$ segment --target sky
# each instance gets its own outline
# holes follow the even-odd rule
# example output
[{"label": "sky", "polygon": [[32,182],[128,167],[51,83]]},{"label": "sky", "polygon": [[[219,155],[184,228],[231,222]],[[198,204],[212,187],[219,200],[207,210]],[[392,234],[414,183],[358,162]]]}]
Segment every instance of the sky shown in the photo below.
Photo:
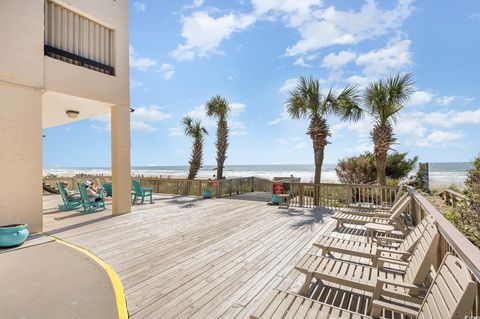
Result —
[{"label": "sky", "polygon": [[[210,134],[205,138],[204,164],[215,164],[215,120],[206,117],[203,104],[218,93],[228,100],[232,109],[229,119],[230,143],[226,165],[249,164],[313,164],[312,142],[306,134],[308,121],[289,119],[284,107],[290,91],[294,88],[300,76],[312,76],[320,81],[323,90],[344,88],[348,85],[358,85],[360,90],[368,83],[398,73],[413,72],[415,91],[395,124],[397,143],[393,149],[418,157],[423,162],[471,161],[480,151],[480,72],[478,32],[480,28],[480,2],[476,0],[454,1],[373,0],[359,1],[287,0],[198,0],[178,1],[130,0],[129,4],[130,82],[131,105],[136,111],[131,116],[131,166],[168,165],[187,165],[190,154],[191,140],[183,135],[179,120],[187,114],[200,119]],[[110,135],[108,119],[100,117],[44,130],[44,167],[110,167]],[[325,151],[325,163],[333,164],[343,157],[356,155],[373,148],[369,135],[372,121],[368,116],[356,123],[342,122],[334,117],[328,117],[332,135]]]}]

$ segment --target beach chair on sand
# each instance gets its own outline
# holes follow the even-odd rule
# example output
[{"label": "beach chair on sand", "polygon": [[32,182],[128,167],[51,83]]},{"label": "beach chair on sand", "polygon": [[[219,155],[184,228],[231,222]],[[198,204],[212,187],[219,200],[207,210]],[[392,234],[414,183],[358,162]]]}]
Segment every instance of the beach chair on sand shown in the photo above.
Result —
[{"label": "beach chair on sand", "polygon": [[82,204],[81,198],[79,196],[75,197],[69,197],[67,190],[63,186],[61,181],[57,181],[56,183],[57,189],[58,189],[63,201],[63,205],[58,205],[59,210],[62,211],[68,211],[73,210],[81,206]]},{"label": "beach chair on sand", "polygon": [[[374,267],[327,257],[308,254],[301,259],[295,268],[306,275],[305,283],[303,287],[303,292],[306,296],[309,290],[312,279],[315,278],[319,281],[323,282],[327,281],[333,284],[346,286],[351,288],[373,293],[380,281],[388,283],[397,288],[401,287],[405,288],[406,295],[415,296],[419,294],[422,290],[436,252],[439,236],[437,228],[434,224],[428,223],[426,229],[416,245],[414,250],[408,260],[404,261],[396,257],[391,258],[383,257],[379,257],[377,263],[378,267]],[[385,263],[398,267],[398,269],[384,268]]]},{"label": "beach chair on sand", "polygon": [[100,198],[99,196],[100,200],[95,202],[91,202],[89,197],[87,193],[85,184],[83,182],[79,182],[78,181],[77,186],[79,190],[83,208],[84,213],[90,212],[94,212],[98,210],[103,210],[106,208],[103,196],[101,193]]},{"label": "beach chair on sand", "polygon": [[345,224],[349,224],[364,225],[369,223],[384,224],[392,225],[396,229],[401,231],[405,236],[408,229],[401,217],[402,213],[409,207],[411,199],[407,196],[406,196],[393,207],[391,213],[388,217],[378,217],[374,215],[365,216],[356,214],[339,212],[335,214],[331,217],[337,221],[336,229],[338,229]]},{"label": "beach chair on sand", "polygon": [[312,245],[321,248],[323,257],[335,253],[351,256],[356,256],[364,258],[371,259],[373,266],[377,266],[378,259],[382,256],[387,256],[398,255],[402,260],[406,261],[413,251],[417,242],[425,231],[428,224],[430,223],[435,224],[435,220],[432,216],[428,215],[403,239],[401,239],[390,237],[377,237],[377,243],[362,242],[326,236],[321,237]]},{"label": "beach chair on sand", "polygon": [[132,180],[132,192],[133,190],[132,196],[133,196],[132,200],[132,204],[135,204],[138,198],[141,198],[141,204],[143,204],[146,196],[150,196],[150,203],[153,203],[153,188],[142,188],[139,180]]},{"label": "beach chair on sand", "polygon": [[[394,312],[387,318],[400,318],[400,316],[423,319],[461,319],[466,318],[472,308],[476,293],[476,285],[463,261],[447,252],[425,296],[419,305],[418,309],[405,307],[403,303],[381,300],[381,298],[389,288],[385,288],[385,284],[380,282],[378,289],[374,295],[370,315],[364,315],[343,309],[295,294],[276,289],[263,303],[250,318],[254,319],[287,318],[355,319],[383,318],[382,311]],[[387,294],[397,294],[394,298],[403,299],[402,291]]]}]

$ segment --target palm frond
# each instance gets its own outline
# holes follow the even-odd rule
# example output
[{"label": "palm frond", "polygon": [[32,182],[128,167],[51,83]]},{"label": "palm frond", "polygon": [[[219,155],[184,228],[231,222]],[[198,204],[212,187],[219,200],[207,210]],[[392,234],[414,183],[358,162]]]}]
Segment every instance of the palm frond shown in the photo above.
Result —
[{"label": "palm frond", "polygon": [[363,110],[360,105],[360,101],[361,97],[358,90],[358,86],[348,86],[338,95],[334,109],[335,114],[340,117],[342,121],[351,121],[355,122],[361,119],[363,115]]},{"label": "palm frond", "polygon": [[206,114],[210,117],[226,118],[228,113],[231,109],[226,99],[219,95],[213,97],[207,102],[205,107],[206,111]]}]

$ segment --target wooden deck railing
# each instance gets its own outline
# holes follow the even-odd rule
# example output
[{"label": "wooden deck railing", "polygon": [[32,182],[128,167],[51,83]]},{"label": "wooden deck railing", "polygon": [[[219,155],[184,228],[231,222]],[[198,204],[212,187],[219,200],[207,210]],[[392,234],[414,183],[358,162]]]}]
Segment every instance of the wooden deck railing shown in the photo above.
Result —
[{"label": "wooden deck railing", "polygon": [[323,183],[318,184],[308,183],[289,183],[290,205],[300,207],[310,207],[321,206],[338,207],[347,206],[356,203],[366,203],[376,205],[392,205],[399,189],[397,186],[390,186],[382,187],[378,185],[357,185],[345,184]]},{"label": "wooden deck railing", "polygon": [[[147,177],[131,177],[141,182],[142,187],[151,187],[157,193],[171,194],[187,196],[202,196],[203,190],[212,190],[212,197],[222,197],[241,194],[256,191],[261,191],[270,192],[272,189],[272,181],[255,177],[248,177],[228,179],[218,180],[211,180],[199,179],[193,180],[169,178]],[[110,176],[96,176],[94,177],[44,177],[44,183],[55,188],[56,181],[60,180],[68,182],[68,188],[72,190],[76,189],[76,183],[92,179],[96,180],[97,184],[101,184],[112,181]]]},{"label": "wooden deck railing", "polygon": [[476,316],[480,316],[480,250],[472,243],[458,230],[425,198],[411,187],[406,188],[413,200],[409,210],[409,212],[415,225],[427,214],[432,216],[436,221],[440,235],[440,239],[437,251],[434,268],[438,269],[441,262],[447,252],[450,252],[462,259],[466,264],[473,277],[477,283],[477,293],[471,315]]},{"label": "wooden deck railing", "polygon": [[456,207],[457,203],[465,199],[466,198],[465,195],[449,189],[447,189],[440,194],[440,195],[446,204],[453,207]]}]

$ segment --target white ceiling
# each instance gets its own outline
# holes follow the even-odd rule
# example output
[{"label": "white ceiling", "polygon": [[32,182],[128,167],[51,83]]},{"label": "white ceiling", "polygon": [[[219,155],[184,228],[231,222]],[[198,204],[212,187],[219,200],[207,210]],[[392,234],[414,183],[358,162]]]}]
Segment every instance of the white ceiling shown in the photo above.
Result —
[{"label": "white ceiling", "polygon": [[[70,123],[76,121],[94,117],[109,113],[112,105],[94,100],[83,98],[51,91],[45,92],[42,97],[42,128],[47,128]],[[72,110],[80,112],[78,118],[74,119],[67,117],[66,112],[68,110]]]}]

